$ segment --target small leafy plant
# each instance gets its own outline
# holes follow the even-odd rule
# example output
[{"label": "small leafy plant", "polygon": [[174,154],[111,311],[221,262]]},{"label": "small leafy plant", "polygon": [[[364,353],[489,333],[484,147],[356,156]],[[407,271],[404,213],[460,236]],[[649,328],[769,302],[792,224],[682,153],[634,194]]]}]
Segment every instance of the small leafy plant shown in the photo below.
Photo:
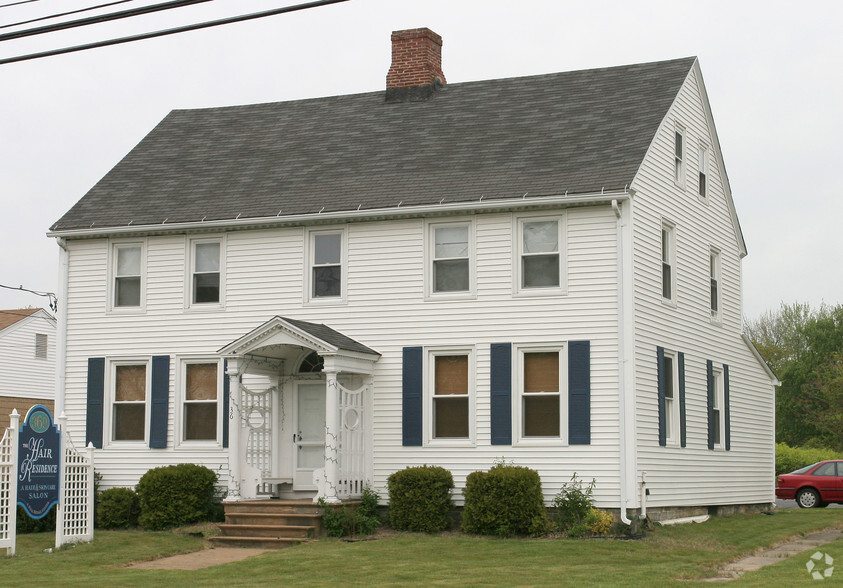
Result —
[{"label": "small leafy plant", "polygon": [[590,532],[589,526],[586,520],[593,509],[593,490],[597,480],[592,479],[588,486],[584,487],[582,481],[578,479],[575,472],[570,481],[563,484],[561,490],[554,498],[553,503],[552,518],[560,531],[572,536],[584,536]]},{"label": "small leafy plant", "polygon": [[321,497],[318,504],[323,507],[323,515],[322,519],[327,535],[333,537],[341,537],[367,535],[373,534],[382,523],[378,514],[378,494],[367,486],[363,492],[360,504],[329,505]]}]

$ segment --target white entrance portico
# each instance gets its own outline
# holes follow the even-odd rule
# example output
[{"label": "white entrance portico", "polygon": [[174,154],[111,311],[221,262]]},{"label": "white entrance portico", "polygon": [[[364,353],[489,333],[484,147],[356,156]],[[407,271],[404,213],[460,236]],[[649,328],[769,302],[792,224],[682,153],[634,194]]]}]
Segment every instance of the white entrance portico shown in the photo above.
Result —
[{"label": "white entrance portico", "polygon": [[[371,468],[370,444],[373,367],[381,354],[324,325],[276,316],[218,351],[226,361],[226,375],[228,379],[229,469],[228,502],[255,498],[260,490],[277,484],[287,484],[295,491],[316,491],[315,501],[322,497],[328,502],[337,502],[361,495]],[[244,383],[244,376],[265,376],[270,385],[260,390],[252,389]]]}]

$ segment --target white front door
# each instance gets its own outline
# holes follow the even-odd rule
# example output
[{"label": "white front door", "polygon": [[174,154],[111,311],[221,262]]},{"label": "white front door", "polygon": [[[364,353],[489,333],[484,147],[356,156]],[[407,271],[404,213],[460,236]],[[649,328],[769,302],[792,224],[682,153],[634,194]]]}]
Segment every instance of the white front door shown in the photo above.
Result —
[{"label": "white front door", "polygon": [[294,490],[309,490],[316,489],[312,479],[314,469],[323,468],[325,463],[325,382],[317,383],[298,383],[296,387],[296,418],[294,438],[295,465],[294,470]]}]

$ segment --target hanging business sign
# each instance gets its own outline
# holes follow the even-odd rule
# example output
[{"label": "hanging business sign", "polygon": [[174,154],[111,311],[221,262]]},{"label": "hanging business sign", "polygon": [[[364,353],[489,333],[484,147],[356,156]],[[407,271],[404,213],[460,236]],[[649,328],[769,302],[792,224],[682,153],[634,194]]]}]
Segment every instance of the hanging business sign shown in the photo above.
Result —
[{"label": "hanging business sign", "polygon": [[50,410],[41,405],[36,405],[29,410],[20,428],[18,454],[18,502],[32,519],[40,519],[48,513],[51,507],[59,502],[60,472],[60,431],[54,423]]}]

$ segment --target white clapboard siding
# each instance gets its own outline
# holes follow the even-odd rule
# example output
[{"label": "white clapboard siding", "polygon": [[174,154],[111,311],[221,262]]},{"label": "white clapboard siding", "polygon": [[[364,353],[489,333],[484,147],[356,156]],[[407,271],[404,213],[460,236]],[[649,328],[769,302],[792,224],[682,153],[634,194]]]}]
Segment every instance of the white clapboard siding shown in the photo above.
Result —
[{"label": "white clapboard siding", "polygon": [[[741,264],[738,237],[723,184],[725,175],[705,112],[698,70],[694,68],[659,131],[632,187],[634,191],[635,370],[638,471],[646,473],[649,506],[752,503],[770,502],[773,498],[774,423],[774,390],[770,379],[741,337]],[[685,354],[686,377],[687,447],[659,447],[656,346]],[[706,360],[730,366],[731,451],[707,449],[707,407]],[[675,305],[664,304],[661,293],[661,224],[663,219],[675,224],[676,274]],[[709,252],[713,246],[721,251],[721,321],[711,320],[709,302]],[[686,179],[684,189],[674,182],[674,124],[684,125]],[[708,198],[703,202],[697,194],[697,147],[699,140],[711,147],[708,178]]]},{"label": "white clapboard siding", "polygon": [[[328,325],[383,354],[375,366],[372,439],[374,487],[383,493],[388,475],[409,465],[438,464],[452,471],[460,488],[471,471],[486,469],[501,458],[538,469],[543,476],[545,496],[550,499],[575,472],[583,479],[595,478],[598,504],[618,503],[617,300],[616,221],[609,205],[566,210],[568,293],[549,296],[514,296],[513,275],[513,213],[478,214],[473,218],[477,291],[471,299],[425,300],[425,222],[421,218],[347,224],[347,296],[342,304],[312,304],[305,301],[304,283],[307,271],[303,250],[306,232],[302,227],[235,231],[225,234],[225,279],[224,308],[207,311],[185,308],[186,264],[189,236],[155,236],[146,238],[146,304],[143,312],[107,311],[108,240],[69,241],[70,312],[68,319],[67,410],[77,444],[84,441],[87,358],[96,357],[145,359],[153,355],[209,355],[276,315]],[[490,446],[489,403],[489,346],[493,343],[562,343],[573,340],[591,340],[592,384],[592,445],[562,447]],[[403,447],[401,443],[401,367],[403,346],[473,345],[476,353],[476,442],[474,447]],[[223,481],[227,475],[227,452],[223,449],[196,449],[177,443],[175,367],[171,364],[170,415],[167,449],[122,449],[105,447],[96,458],[106,486],[133,485],[147,469],[166,463],[196,462],[219,470]]]},{"label": "white clapboard siding", "polygon": [[[50,400],[54,399],[55,382],[56,320],[44,310],[39,310],[0,331],[0,371],[3,375],[0,396],[21,398]],[[36,335],[47,335],[47,358],[36,358]]]}]

